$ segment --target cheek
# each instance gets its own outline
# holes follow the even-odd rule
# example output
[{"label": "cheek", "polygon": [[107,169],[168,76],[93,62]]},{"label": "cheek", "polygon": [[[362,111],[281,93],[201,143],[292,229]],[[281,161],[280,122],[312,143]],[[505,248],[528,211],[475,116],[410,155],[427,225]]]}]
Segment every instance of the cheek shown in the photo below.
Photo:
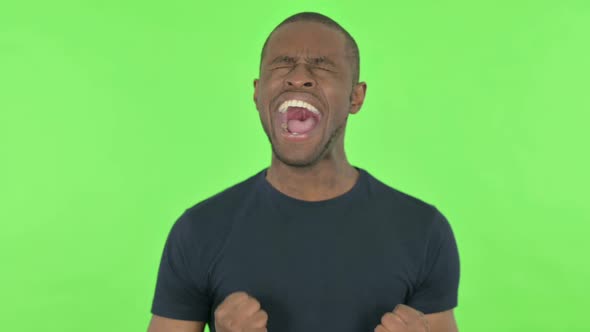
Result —
[{"label": "cheek", "polygon": [[336,87],[330,91],[326,91],[326,97],[330,105],[331,110],[337,115],[341,115],[343,118],[347,115],[351,108],[351,88],[341,85],[339,85],[336,89]]},{"label": "cheek", "polygon": [[257,88],[258,100],[258,106],[265,110],[268,108],[270,103],[274,97],[276,97],[278,91],[280,90],[281,84],[276,80],[266,78],[261,80]]}]

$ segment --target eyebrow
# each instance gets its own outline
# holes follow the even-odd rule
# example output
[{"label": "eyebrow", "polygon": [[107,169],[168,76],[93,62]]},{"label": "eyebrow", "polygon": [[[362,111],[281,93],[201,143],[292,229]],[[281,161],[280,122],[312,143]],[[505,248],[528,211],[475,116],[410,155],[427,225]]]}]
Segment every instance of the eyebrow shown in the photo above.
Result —
[{"label": "eyebrow", "polygon": [[[326,64],[332,66],[336,66],[332,60],[325,56],[321,56],[317,57],[305,57],[305,62],[309,64],[315,65]],[[270,65],[281,63],[296,64],[300,57],[296,57],[284,55],[280,55],[273,59],[270,63]]]}]

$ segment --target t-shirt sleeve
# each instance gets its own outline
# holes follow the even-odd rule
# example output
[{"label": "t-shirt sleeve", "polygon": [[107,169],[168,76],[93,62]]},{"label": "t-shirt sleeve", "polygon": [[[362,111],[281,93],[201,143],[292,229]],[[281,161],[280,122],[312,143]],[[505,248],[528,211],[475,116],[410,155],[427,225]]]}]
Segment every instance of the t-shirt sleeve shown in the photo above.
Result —
[{"label": "t-shirt sleeve", "polygon": [[201,264],[195,264],[196,247],[190,245],[190,222],[185,211],[183,215],[176,221],[168,235],[160,262],[155,291],[151,309],[151,313],[160,316],[175,319],[207,322],[210,314],[210,302],[205,290],[206,280],[206,267]]},{"label": "t-shirt sleeve", "polygon": [[451,309],[457,306],[458,302],[458,291],[460,272],[459,256],[456,241],[450,225],[446,218],[435,208],[434,220],[431,225],[425,252],[424,262],[421,268],[417,286],[406,304],[426,314],[439,312]]}]

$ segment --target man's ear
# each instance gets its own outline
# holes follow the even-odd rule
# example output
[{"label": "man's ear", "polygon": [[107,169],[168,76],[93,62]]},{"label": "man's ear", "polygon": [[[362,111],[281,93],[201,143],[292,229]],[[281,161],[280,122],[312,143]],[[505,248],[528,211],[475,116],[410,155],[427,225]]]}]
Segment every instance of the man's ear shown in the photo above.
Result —
[{"label": "man's ear", "polygon": [[256,77],[253,82],[254,90],[253,99],[255,103],[256,105],[257,103],[257,88],[258,80]]},{"label": "man's ear", "polygon": [[356,84],[353,87],[351,98],[351,108],[350,112],[351,114],[355,114],[359,111],[362,106],[364,102],[365,97],[367,88],[367,84],[364,82],[360,82]]}]

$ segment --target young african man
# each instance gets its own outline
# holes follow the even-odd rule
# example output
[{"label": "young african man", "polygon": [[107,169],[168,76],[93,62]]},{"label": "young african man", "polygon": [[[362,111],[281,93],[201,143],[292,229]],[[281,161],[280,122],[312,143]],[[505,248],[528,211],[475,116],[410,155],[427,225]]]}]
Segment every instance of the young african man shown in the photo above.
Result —
[{"label": "young african man", "polygon": [[271,32],[262,50],[259,78],[254,81],[254,100],[262,125],[272,148],[271,165],[249,178],[185,210],[170,231],[161,260],[153,303],[149,332],[201,332],[207,322],[212,332],[262,331],[281,332],[301,331],[452,332],[457,331],[453,310],[457,305],[459,278],[459,256],[453,232],[446,218],[432,205],[385,185],[364,169],[350,164],[344,151],[344,135],[349,115],[358,113],[364,102],[367,84],[359,81],[359,52],[355,41],[339,24],[327,17],[316,13],[299,13],[286,19]]}]

